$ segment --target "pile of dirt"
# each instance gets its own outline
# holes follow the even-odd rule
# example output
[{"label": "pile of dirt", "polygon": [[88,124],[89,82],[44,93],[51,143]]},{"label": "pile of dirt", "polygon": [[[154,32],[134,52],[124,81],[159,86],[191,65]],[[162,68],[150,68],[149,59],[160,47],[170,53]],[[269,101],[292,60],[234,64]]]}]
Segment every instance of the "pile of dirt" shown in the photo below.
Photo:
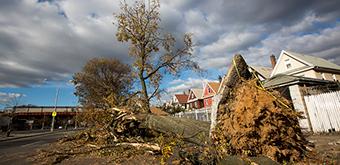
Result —
[{"label": "pile of dirt", "polygon": [[218,121],[212,136],[218,153],[222,157],[225,155],[239,155],[252,156],[265,155],[279,162],[295,162],[305,158],[308,152],[306,147],[310,144],[305,138],[301,131],[298,120],[303,116],[289,107],[289,102],[280,96],[279,93],[266,91],[261,86],[257,80],[254,78],[249,80],[243,80],[234,87],[225,97],[227,97],[225,103],[220,105],[218,110],[219,112]]}]

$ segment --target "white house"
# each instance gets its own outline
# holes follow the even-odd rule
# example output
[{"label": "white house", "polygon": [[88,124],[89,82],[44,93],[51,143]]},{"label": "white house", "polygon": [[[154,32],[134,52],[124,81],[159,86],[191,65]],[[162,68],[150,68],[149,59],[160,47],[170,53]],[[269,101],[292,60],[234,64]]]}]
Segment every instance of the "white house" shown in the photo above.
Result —
[{"label": "white house", "polygon": [[[291,100],[293,104],[295,110],[299,112],[303,112],[306,119],[300,120],[300,126],[310,131],[315,131],[312,126],[316,124],[311,120],[310,116],[315,117],[315,114],[313,110],[307,108],[309,105],[306,104],[305,97],[309,95],[306,89],[318,88],[318,94],[325,93],[324,89],[329,90],[329,86],[335,86],[339,91],[340,70],[340,66],[333,63],[324,59],[316,57],[288,51],[282,50],[278,60],[271,74],[269,79],[265,81],[264,86],[267,88],[276,89],[274,90],[280,91],[283,96]],[[327,108],[321,108],[325,111],[319,111],[321,113],[328,112],[325,110],[333,104],[337,104],[340,100],[335,100],[331,103],[328,103]],[[320,102],[312,104],[322,104]]]},{"label": "white house", "polygon": [[272,73],[271,72],[271,77],[274,77],[275,75],[282,74],[286,75],[306,77],[311,78],[327,80],[336,81],[340,80],[340,66],[337,65],[331,62],[324,59],[313,56],[307,55],[302,54],[289,51],[282,50],[276,65],[275,66]]}]

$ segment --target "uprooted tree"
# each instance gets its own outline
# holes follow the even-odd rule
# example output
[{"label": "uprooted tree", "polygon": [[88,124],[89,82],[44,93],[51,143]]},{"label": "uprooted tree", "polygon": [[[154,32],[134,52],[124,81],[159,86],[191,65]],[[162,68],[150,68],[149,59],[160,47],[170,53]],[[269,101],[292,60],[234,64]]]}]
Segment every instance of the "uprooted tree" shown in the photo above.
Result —
[{"label": "uprooted tree", "polygon": [[233,59],[233,63],[223,84],[224,88],[222,98],[219,104],[217,120],[217,124],[213,133],[212,137],[218,153],[221,158],[227,155],[237,155],[252,156],[265,155],[281,163],[288,162],[294,162],[302,160],[308,153],[307,147],[309,143],[304,136],[299,125],[299,119],[302,118],[301,114],[295,111],[290,107],[290,103],[277,92],[264,89],[254,73],[254,76],[248,71],[248,67],[241,55],[236,55]]},{"label": "uprooted tree", "polygon": [[104,109],[111,108],[114,106],[123,106],[120,104],[124,104],[126,99],[129,97],[132,84],[133,80],[131,76],[131,69],[129,65],[121,63],[118,59],[102,58],[94,58],[89,60],[80,72],[74,74],[73,78],[73,82],[75,85],[76,90],[75,95],[79,97],[80,103],[87,107]]},{"label": "uprooted tree", "polygon": [[[190,34],[184,35],[184,45],[176,46],[174,37],[169,34],[161,35],[159,25],[160,21],[159,14],[159,0],[153,0],[148,6],[142,1],[138,1],[131,7],[125,1],[121,5],[122,12],[116,16],[118,28],[116,36],[119,41],[130,43],[129,55],[134,58],[133,75],[137,76],[141,84],[141,98],[143,111],[135,111],[133,107],[116,104],[123,98],[126,98],[130,83],[130,71],[125,65],[115,62],[109,66],[112,71],[90,66],[83,68],[91,73],[87,77],[80,72],[74,76],[78,96],[86,102],[94,107],[92,113],[87,120],[94,121],[96,126],[82,132],[77,138],[95,148],[99,150],[109,147],[116,147],[112,152],[120,146],[127,146],[139,148],[144,148],[148,151],[161,153],[167,159],[171,156],[180,156],[182,160],[188,160],[195,164],[199,164],[201,160],[208,160],[207,164],[213,164],[217,161],[224,160],[227,155],[235,155],[254,156],[265,155],[280,162],[289,161],[296,161],[303,158],[307,152],[307,147],[308,142],[304,137],[298,124],[298,119],[302,116],[288,107],[283,105],[290,104],[277,93],[269,92],[262,88],[260,83],[249,73],[247,65],[241,56],[235,56],[231,67],[226,78],[223,82],[223,94],[218,109],[217,124],[212,134],[212,139],[209,139],[209,123],[170,116],[158,116],[148,113],[140,112],[150,112],[149,101],[160,93],[160,82],[166,71],[176,74],[183,68],[192,68],[199,69],[196,63],[192,61],[192,43]],[[186,147],[179,146],[174,154],[177,142],[171,142],[162,146],[162,143],[157,143],[155,139],[164,136],[178,138],[190,144],[187,150],[182,150]],[[83,84],[78,80],[86,80],[91,86],[90,90],[80,90]],[[112,107],[105,107],[109,99]],[[90,96],[88,92],[92,92],[95,94]],[[119,149],[126,151],[124,147]],[[152,90],[151,94],[147,93]]]},{"label": "uprooted tree", "polygon": [[197,125],[197,122],[193,121],[189,121],[168,116],[156,116],[149,114],[143,114],[139,111],[136,111],[134,105],[137,102],[129,103],[132,99],[130,98],[136,93],[131,93],[130,91],[132,80],[131,72],[129,66],[115,59],[94,58],[85,65],[82,71],[74,75],[73,80],[76,90],[76,94],[83,105],[85,109],[84,113],[80,115],[80,119],[90,126],[81,136],[85,136],[86,141],[92,142],[96,142],[100,144],[109,144],[127,141],[137,138],[138,142],[148,139],[148,136],[154,137],[154,131],[166,134],[182,134],[190,140],[198,143],[202,143],[207,138],[201,139],[197,137],[202,134],[207,135],[208,127],[204,128]]},{"label": "uprooted tree", "polygon": [[[272,165],[274,159],[280,163],[289,162],[295,162],[303,160],[309,152],[307,148],[308,143],[301,131],[298,121],[301,115],[290,108],[288,101],[281,97],[279,93],[272,91],[268,91],[261,86],[261,82],[253,75],[248,70],[248,66],[240,55],[233,57],[233,63],[222,85],[223,93],[218,109],[217,122],[209,140],[209,123],[205,122],[170,116],[159,116],[137,112],[136,114],[127,107],[112,108],[105,110],[96,110],[89,120],[95,120],[99,119],[99,125],[93,129],[86,130],[77,136],[77,143],[71,143],[73,146],[79,143],[87,148],[86,152],[98,151],[115,155],[114,159],[117,160],[124,157],[129,158],[134,154],[123,154],[135,152],[161,157],[161,165],[169,160],[169,162],[178,160],[183,164],[187,163],[196,164],[218,164],[229,163],[234,156],[245,160],[245,164],[253,162],[252,157],[259,158],[257,163],[262,164],[261,154],[273,159],[264,158]],[[73,147],[67,151],[65,155],[81,153],[81,148],[74,152],[75,148]],[[49,155],[57,155],[61,153],[59,151]],[[159,137],[167,137],[159,142]],[[171,139],[167,142],[165,139]]]},{"label": "uprooted tree", "polygon": [[[81,139],[85,138],[85,142],[95,142],[98,144],[114,144],[124,142],[143,142],[147,141],[149,136],[154,137],[160,133],[167,134],[180,134],[190,141],[203,144],[206,138],[199,138],[202,134],[207,135],[208,131],[207,123],[203,127],[195,121],[188,120],[167,116],[155,116],[149,113],[142,112],[150,112],[149,100],[158,95],[160,91],[159,84],[166,71],[177,75],[180,70],[186,68],[190,68],[199,69],[197,64],[191,60],[192,56],[192,46],[191,35],[185,33],[182,45],[175,45],[176,41],[174,37],[170,34],[161,35],[159,28],[159,1],[152,1],[147,8],[143,1],[137,1],[133,7],[128,6],[124,1],[121,6],[122,12],[116,16],[118,23],[117,39],[122,42],[131,42],[129,54],[135,59],[131,73],[129,67],[116,61],[109,62],[96,59],[89,62],[84,68],[82,72],[75,74],[74,78],[77,94],[83,104],[92,106],[86,107],[83,119],[92,126],[81,134],[79,138]],[[131,78],[135,75],[138,77],[141,83],[142,90],[136,93],[141,95],[134,104],[125,105],[117,104],[121,99],[128,96],[127,92],[130,87]],[[142,99],[142,107],[144,111],[136,110],[135,106],[139,104]],[[148,95],[148,89],[153,89],[152,93]],[[128,99],[129,102],[134,99]]]},{"label": "uprooted tree", "polygon": [[[176,74],[182,69],[187,68],[198,69],[198,65],[192,61],[192,50],[193,44],[191,34],[185,34],[183,38],[183,43],[176,45],[176,40],[174,36],[168,33],[162,34],[159,24],[160,24],[160,11],[159,13],[160,4],[159,0],[152,0],[147,4],[143,1],[136,1],[134,6],[129,6],[125,1],[121,3],[121,13],[115,15],[116,17],[118,29],[116,35],[119,42],[129,42],[130,45],[129,50],[129,55],[134,58],[134,64],[133,66],[135,70],[141,86],[141,91],[142,107],[145,112],[150,112],[150,100],[156,96],[158,96],[160,91],[160,82],[165,72]],[[153,92],[149,93],[151,89]]]}]

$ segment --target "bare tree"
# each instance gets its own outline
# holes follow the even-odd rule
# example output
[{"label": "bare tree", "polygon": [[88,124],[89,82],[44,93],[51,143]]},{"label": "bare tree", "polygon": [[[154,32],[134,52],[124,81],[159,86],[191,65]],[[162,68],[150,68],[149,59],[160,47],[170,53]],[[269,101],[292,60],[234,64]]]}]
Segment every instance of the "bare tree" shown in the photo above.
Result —
[{"label": "bare tree", "polygon": [[2,105],[6,110],[10,110],[7,113],[8,116],[3,116],[2,119],[3,120],[0,125],[2,130],[6,130],[7,131],[6,136],[9,137],[12,130],[12,121],[15,114],[16,107],[20,104],[21,104],[22,98],[22,97],[26,95],[18,93],[17,93],[0,93],[0,105]]},{"label": "bare tree", "polygon": [[[159,96],[160,91],[160,82],[165,73],[170,73],[174,75],[178,74],[181,69],[199,69],[198,64],[192,61],[193,54],[192,53],[193,49],[192,34],[184,34],[183,43],[176,45],[176,39],[172,34],[166,33],[161,33],[161,30],[159,26],[160,22],[160,4],[159,0],[150,0],[146,7],[145,1],[141,0],[135,2],[133,6],[129,6],[125,1],[121,3],[121,12],[115,15],[117,22],[118,29],[116,35],[119,42],[129,42],[130,45],[129,50],[129,55],[134,58],[134,68],[137,76],[140,82],[143,106],[144,112],[150,112],[150,101],[154,96]],[[149,95],[149,89],[154,89]]]},{"label": "bare tree", "polygon": [[1,105],[5,108],[14,108],[12,109],[14,112],[16,105],[17,107],[20,103],[21,105],[22,97],[26,95],[18,93],[0,93],[0,105]]}]

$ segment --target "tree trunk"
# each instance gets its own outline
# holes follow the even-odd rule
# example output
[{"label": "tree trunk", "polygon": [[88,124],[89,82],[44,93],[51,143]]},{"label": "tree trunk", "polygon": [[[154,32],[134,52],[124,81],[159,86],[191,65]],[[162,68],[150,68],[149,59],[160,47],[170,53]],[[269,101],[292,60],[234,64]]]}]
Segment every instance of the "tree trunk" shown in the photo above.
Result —
[{"label": "tree trunk", "polygon": [[170,116],[161,116],[149,115],[146,115],[137,117],[141,122],[141,126],[139,127],[145,128],[161,133],[165,134],[176,135],[183,139],[185,141],[200,145],[203,145],[207,143],[209,139],[209,130],[210,124],[207,122],[190,119],[181,118]]},{"label": "tree trunk", "polygon": [[242,79],[247,79],[251,78],[251,74],[248,69],[248,65],[240,54],[236,54],[233,58],[233,60],[231,65],[229,68],[227,75],[222,83],[222,90],[223,88],[222,98],[218,105],[223,104],[224,104],[227,102],[228,96],[230,93],[234,88],[234,87],[242,81]]},{"label": "tree trunk", "polygon": [[142,96],[143,98],[142,97],[143,106],[142,104],[144,112],[149,113],[151,113],[150,108],[148,97],[148,94],[145,80],[143,76],[143,71],[142,68],[139,74],[139,77],[141,82],[142,90]]}]

